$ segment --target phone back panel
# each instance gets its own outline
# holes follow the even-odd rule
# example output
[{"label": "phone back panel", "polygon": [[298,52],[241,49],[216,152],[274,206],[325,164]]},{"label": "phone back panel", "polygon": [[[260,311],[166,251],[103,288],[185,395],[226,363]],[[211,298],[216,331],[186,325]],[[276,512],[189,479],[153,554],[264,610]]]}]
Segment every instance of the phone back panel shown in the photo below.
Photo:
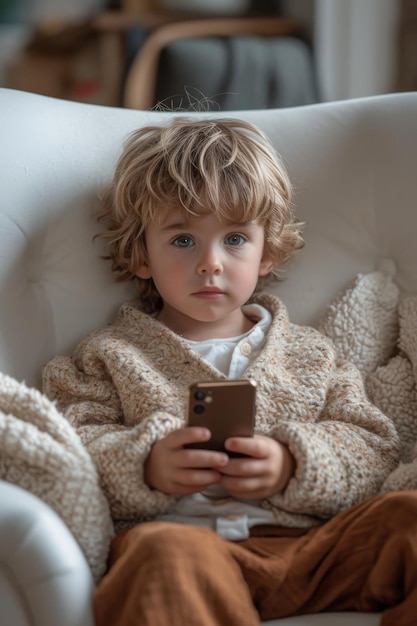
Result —
[{"label": "phone back panel", "polygon": [[203,444],[199,443],[196,447],[209,449],[224,450],[224,440],[232,436],[252,436],[254,427],[256,396],[256,386],[254,382],[248,379],[223,381],[197,382],[190,386],[188,399],[187,418],[189,426],[205,426],[213,433],[211,439]]}]

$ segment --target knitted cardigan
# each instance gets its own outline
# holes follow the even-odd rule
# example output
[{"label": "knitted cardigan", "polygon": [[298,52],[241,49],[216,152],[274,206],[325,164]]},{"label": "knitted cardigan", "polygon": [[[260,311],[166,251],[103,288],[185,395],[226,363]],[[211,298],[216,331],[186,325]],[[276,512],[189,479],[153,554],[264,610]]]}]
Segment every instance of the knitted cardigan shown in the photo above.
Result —
[{"label": "knitted cardigan", "polygon": [[[296,471],[284,491],[262,501],[262,506],[273,511],[278,525],[295,527],[309,527],[318,524],[360,501],[377,493],[385,478],[398,463],[399,453],[398,437],[393,422],[368,401],[359,371],[352,364],[338,359],[333,342],[314,329],[291,324],[285,307],[278,298],[267,294],[254,299],[270,311],[273,319],[263,351],[243,374],[257,381],[256,432],[275,438],[288,446],[296,461]],[[80,343],[72,357],[56,357],[45,366],[43,374],[44,389],[77,431],[94,461],[115,522],[120,527],[151,519],[167,511],[177,498],[148,487],[143,478],[144,463],[154,443],[184,424],[187,386],[197,380],[218,380],[227,378],[197,354],[187,342],[156,320],[140,311],[133,302],[121,307],[114,323],[91,333]]]}]

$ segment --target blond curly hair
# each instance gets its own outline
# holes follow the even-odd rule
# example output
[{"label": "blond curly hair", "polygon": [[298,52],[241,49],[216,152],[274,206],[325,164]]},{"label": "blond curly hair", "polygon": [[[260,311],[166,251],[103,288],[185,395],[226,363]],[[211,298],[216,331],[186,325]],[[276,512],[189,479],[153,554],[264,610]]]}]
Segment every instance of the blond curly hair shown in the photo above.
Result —
[{"label": "blond curly hair", "polygon": [[[102,194],[102,209],[98,219],[106,222],[106,230],[97,235],[107,242],[108,254],[104,258],[110,259],[118,281],[135,279],[143,309],[150,313],[158,312],[163,304],[152,280],[139,279],[134,273],[146,260],[146,229],[149,224],[158,224],[170,208],[183,208],[185,218],[213,212],[220,220],[230,220],[234,222],[249,222],[255,220],[265,228],[265,258],[273,264],[269,278],[278,276],[280,266],[290,258],[304,243],[301,233],[302,224],[294,219],[292,204],[292,188],[284,165],[264,133],[250,122],[232,118],[198,119],[187,117],[173,117],[167,124],[141,127],[130,135],[115,169],[113,178]],[[257,291],[266,283],[260,278]]]}]

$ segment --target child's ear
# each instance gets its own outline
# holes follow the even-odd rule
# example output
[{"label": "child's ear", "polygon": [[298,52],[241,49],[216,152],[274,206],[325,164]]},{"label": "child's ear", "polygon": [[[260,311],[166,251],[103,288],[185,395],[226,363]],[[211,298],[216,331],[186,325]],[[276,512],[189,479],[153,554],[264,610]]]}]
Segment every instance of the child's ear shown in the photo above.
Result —
[{"label": "child's ear", "polygon": [[136,276],[143,279],[150,279],[152,276],[151,268],[145,260],[139,267],[135,273]]},{"label": "child's ear", "polygon": [[262,258],[259,268],[259,276],[263,277],[267,275],[272,271],[274,267],[274,263],[266,258]]}]

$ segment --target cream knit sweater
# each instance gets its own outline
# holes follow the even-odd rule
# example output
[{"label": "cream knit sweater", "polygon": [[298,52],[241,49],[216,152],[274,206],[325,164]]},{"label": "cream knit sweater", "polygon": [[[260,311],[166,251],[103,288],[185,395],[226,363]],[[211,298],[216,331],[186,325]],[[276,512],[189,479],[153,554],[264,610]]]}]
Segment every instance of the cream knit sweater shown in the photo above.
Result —
[{"label": "cream knit sweater", "polygon": [[[254,378],[258,383],[256,431],[277,439],[288,445],[296,460],[296,472],[285,490],[262,502],[262,506],[273,511],[278,525],[306,527],[318,524],[354,504],[377,493],[385,478],[398,463],[399,443],[394,424],[367,400],[360,373],[354,366],[338,359],[332,342],[314,329],[290,324],[285,305],[272,295],[263,295],[256,300],[271,312],[273,319],[263,352],[247,369],[244,376]],[[207,379],[225,379],[224,375],[205,361],[180,337],[141,311],[132,302],[122,306],[114,323],[90,334],[81,342],[72,357],[56,357],[44,367],[44,391],[57,405],[77,431],[93,459],[114,520],[124,526],[154,517],[168,510],[176,498],[148,487],[143,480],[143,466],[153,444],[171,431],[183,425],[187,387],[193,381]]]}]

